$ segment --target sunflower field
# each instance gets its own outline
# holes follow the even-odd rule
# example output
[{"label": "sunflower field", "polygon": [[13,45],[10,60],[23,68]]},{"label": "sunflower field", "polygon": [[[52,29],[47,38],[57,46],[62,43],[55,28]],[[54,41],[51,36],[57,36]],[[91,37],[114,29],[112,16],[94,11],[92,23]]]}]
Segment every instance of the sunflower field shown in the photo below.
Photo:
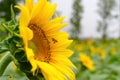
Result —
[{"label": "sunflower field", "polygon": [[[89,40],[81,41],[75,40],[72,44],[70,48],[74,51],[74,55],[71,58],[71,59],[76,66],[77,66],[78,70],[76,73],[76,80],[119,80],[120,78],[119,79],[120,73],[120,58],[119,60],[120,53],[119,55],[120,51],[119,49],[120,45],[119,47],[120,44],[119,39],[105,40],[107,41],[101,40],[95,40],[87,39]],[[80,55],[83,54],[85,55]]]},{"label": "sunflower field", "polygon": [[[84,12],[83,7],[81,4],[81,0],[74,0],[73,5],[73,9],[74,9],[71,17],[72,17],[69,21],[69,22],[64,21],[66,17],[65,16],[60,14],[59,11],[56,11],[57,7],[59,4],[58,3],[54,3],[50,0],[10,0],[12,1],[6,0],[0,0],[0,80],[120,80],[120,38],[109,38],[108,34],[107,33],[108,23],[109,19],[112,19],[111,14],[112,16],[111,12],[115,4],[114,0],[100,0],[99,5],[100,3],[99,9],[102,5],[102,9],[98,12],[103,14],[101,14],[102,21],[99,21],[98,31],[102,31],[102,35],[101,38],[91,38],[93,37],[86,38],[82,38],[80,37],[82,28],[81,30],[82,15],[80,15]],[[61,29],[65,28],[70,25],[72,26],[70,30],[68,32]],[[103,3],[107,3],[108,4],[103,4]],[[100,4],[102,3],[103,5]],[[87,28],[86,31],[87,33]]]}]

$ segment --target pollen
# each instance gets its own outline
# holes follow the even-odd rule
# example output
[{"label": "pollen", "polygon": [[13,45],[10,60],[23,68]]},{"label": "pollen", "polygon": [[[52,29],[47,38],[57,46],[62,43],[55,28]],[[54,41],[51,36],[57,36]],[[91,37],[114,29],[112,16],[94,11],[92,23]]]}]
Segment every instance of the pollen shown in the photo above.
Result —
[{"label": "pollen", "polygon": [[33,39],[29,41],[29,47],[33,49],[33,50],[36,54],[35,55],[35,59],[46,62],[49,62],[50,58],[50,43],[46,36],[44,31],[37,25],[36,24],[32,24],[28,26],[33,32]]}]

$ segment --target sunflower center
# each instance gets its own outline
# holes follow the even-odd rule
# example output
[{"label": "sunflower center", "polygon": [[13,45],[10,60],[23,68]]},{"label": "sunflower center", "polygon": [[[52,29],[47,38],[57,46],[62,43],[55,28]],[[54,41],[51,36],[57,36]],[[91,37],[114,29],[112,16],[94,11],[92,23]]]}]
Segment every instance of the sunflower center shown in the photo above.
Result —
[{"label": "sunflower center", "polygon": [[44,31],[38,26],[36,24],[32,24],[28,26],[33,32],[33,36],[32,40],[29,41],[29,47],[32,48],[35,54],[35,59],[46,62],[49,62],[51,54],[50,56],[50,43],[47,38]]}]

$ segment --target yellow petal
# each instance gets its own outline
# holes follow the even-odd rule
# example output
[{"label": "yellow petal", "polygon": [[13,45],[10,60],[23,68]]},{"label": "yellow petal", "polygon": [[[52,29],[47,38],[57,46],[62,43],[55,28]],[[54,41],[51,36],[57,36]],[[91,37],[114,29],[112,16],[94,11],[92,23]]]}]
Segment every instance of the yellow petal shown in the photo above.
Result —
[{"label": "yellow petal", "polygon": [[46,32],[49,34],[55,33],[55,32],[59,31],[59,30],[67,25],[67,23],[62,24],[60,23],[52,25],[48,27],[47,26]]},{"label": "yellow petal", "polygon": [[65,76],[55,68],[49,64],[47,63],[38,61],[37,63],[39,67],[41,70],[41,71],[43,74],[46,80],[66,80]]},{"label": "yellow petal", "polygon": [[63,62],[62,64],[65,65],[69,66],[70,68],[70,66],[74,68],[75,70],[76,68],[70,60],[66,57],[60,54],[57,54],[51,53],[52,56],[50,57],[54,60],[57,60]]},{"label": "yellow petal", "polygon": [[50,64],[60,71],[62,73],[69,79],[67,80],[75,80],[75,76],[74,72],[70,69],[71,68],[67,66],[62,64],[64,62],[57,61],[54,63],[51,62]]},{"label": "yellow petal", "polygon": [[29,10],[30,14],[31,13],[33,6],[33,0],[25,0],[26,6]]},{"label": "yellow petal", "polygon": [[55,54],[60,54],[64,56],[68,57],[72,56],[73,53],[74,52],[68,49],[60,48],[56,49],[52,48],[54,49],[51,49],[51,52]]},{"label": "yellow petal", "polygon": [[27,7],[23,6],[15,6],[21,10],[20,19],[20,26],[22,26],[27,27],[30,21],[30,17],[29,10],[28,11]]},{"label": "yellow petal", "polygon": [[35,58],[34,60],[34,55],[33,50],[27,47],[26,48],[25,47],[26,51],[27,58],[30,62],[32,66],[32,67],[31,71],[33,72],[34,75],[34,73],[37,68],[37,64]]},{"label": "yellow petal", "polygon": [[36,16],[40,15],[41,11],[42,13],[42,8],[43,10],[45,3],[46,5],[47,0],[38,0],[38,1],[35,6],[34,6],[32,11],[31,16],[32,19],[36,17],[37,19],[38,17]]},{"label": "yellow petal", "polygon": [[53,47],[54,49],[62,47],[63,48],[67,48],[72,42],[72,40],[63,39],[62,41],[62,39],[60,40],[55,44],[52,45],[52,49]]},{"label": "yellow petal", "polygon": [[20,34],[23,38],[24,40],[28,40],[27,41],[32,39],[33,37],[33,31],[31,30],[27,27],[20,26]]}]

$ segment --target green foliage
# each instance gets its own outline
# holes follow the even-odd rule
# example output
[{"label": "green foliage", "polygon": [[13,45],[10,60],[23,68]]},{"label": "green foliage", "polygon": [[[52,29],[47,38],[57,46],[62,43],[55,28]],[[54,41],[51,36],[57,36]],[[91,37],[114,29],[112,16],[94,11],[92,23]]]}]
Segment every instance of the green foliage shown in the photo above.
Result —
[{"label": "green foliage", "polygon": [[[106,40],[106,42],[103,41],[105,40],[92,40],[90,43],[90,40],[83,41],[81,40],[82,41],[75,40],[71,46],[71,48],[74,52],[74,54],[71,58],[71,59],[78,69],[78,72],[76,74],[76,80],[119,80],[120,72],[120,49],[119,51],[120,45],[119,47],[120,43],[120,40],[118,39],[114,40]],[[93,71],[90,70],[85,67],[81,62],[79,56],[80,53],[84,53],[88,55],[89,55],[89,56],[93,61],[95,66],[95,70]],[[100,55],[99,51],[100,53],[103,49],[105,52],[105,56],[104,58]],[[91,48],[94,47],[95,52],[91,51]]]},{"label": "green foliage", "polygon": [[[27,60],[24,48],[24,45],[21,37],[19,31],[19,27],[18,22],[14,19],[15,15],[14,17],[14,12],[12,8],[11,9],[11,15],[12,13],[11,18],[13,18],[9,21],[5,22],[1,22],[1,27],[4,29],[3,32],[7,32],[8,33],[4,35],[3,34],[4,38],[1,38],[0,47],[0,54],[3,59],[0,59],[1,63],[0,64],[0,79],[5,80],[5,79],[8,80],[8,79],[11,80],[37,80],[41,79],[44,80],[44,79],[41,73],[38,72],[40,71],[36,71],[34,76],[33,73],[31,71],[32,67],[28,60]],[[15,67],[17,67],[16,69],[12,68],[12,69],[10,68],[14,65],[9,65],[9,63],[14,64]],[[7,59],[6,55],[8,54],[8,57]],[[9,55],[8,53],[9,53],[10,53]],[[14,63],[11,63],[12,62]]]},{"label": "green foliage", "polygon": [[5,71],[3,75],[4,76],[0,76],[0,80],[29,80],[26,76],[26,74],[21,71],[17,68],[13,62],[11,62]]},{"label": "green foliage", "polygon": [[[8,21],[11,20],[11,15],[10,6],[13,5],[13,6],[17,4],[18,1],[21,1],[19,0],[1,0],[0,3],[0,18],[3,18]],[[18,12],[18,10],[14,8],[16,15]]]},{"label": "green foliage", "polygon": [[83,8],[81,4],[81,0],[74,0],[73,7],[73,11],[71,19],[72,26],[73,26],[71,30],[71,37],[74,38],[78,38],[78,36],[81,31],[81,18],[83,17],[81,17],[83,10]]},{"label": "green foliage", "polygon": [[[119,80],[120,72],[120,49],[119,51],[120,45],[120,41],[119,39],[113,40],[100,40],[90,41],[92,40],[84,41],[78,41],[78,39],[75,39],[73,43],[70,48],[74,51],[74,55],[71,58],[71,59],[78,69],[78,71],[76,73],[76,80]],[[35,71],[35,75],[30,71],[32,67],[28,60],[27,59],[25,54],[24,45],[19,32],[19,26],[18,22],[13,18],[15,17],[14,14],[12,7],[11,10],[11,20],[6,22],[3,18],[0,22],[0,80],[45,80],[39,70]],[[78,35],[80,31],[81,25],[80,26],[81,17],[82,11],[83,13],[82,7],[80,3],[80,0],[75,0],[74,5],[73,3],[74,9],[73,16],[71,20],[72,23],[74,27],[72,30],[73,35],[72,36],[73,38],[78,38]],[[95,69],[94,71],[90,71],[87,67],[83,65],[78,56],[79,54],[80,53],[84,53],[88,55],[93,61],[95,65]],[[107,5],[101,4],[100,4],[102,8],[105,8],[105,12],[100,11],[100,13],[104,21],[104,19],[108,19],[108,16],[112,16],[110,12],[114,5],[115,5],[113,0],[110,0],[110,4],[105,7]],[[104,57],[100,54],[101,50],[103,53],[105,50],[105,57]],[[102,21],[100,25],[102,26]],[[6,1],[10,1],[8,0],[3,0]],[[8,57],[5,56],[8,55]]]},{"label": "green foliage", "polygon": [[[19,32],[18,23],[16,21],[12,20],[11,21],[4,23],[2,23],[2,25],[8,32],[7,36],[6,34],[6,39],[1,42],[1,47],[0,45],[1,48],[0,49],[1,53],[10,52],[12,54],[14,63],[18,68],[19,69],[25,73],[29,74],[26,76],[33,74],[29,71],[31,70],[31,66],[29,62],[27,61],[24,50],[23,45],[24,47],[21,37],[19,36]],[[14,75],[13,77],[15,78]]]}]

